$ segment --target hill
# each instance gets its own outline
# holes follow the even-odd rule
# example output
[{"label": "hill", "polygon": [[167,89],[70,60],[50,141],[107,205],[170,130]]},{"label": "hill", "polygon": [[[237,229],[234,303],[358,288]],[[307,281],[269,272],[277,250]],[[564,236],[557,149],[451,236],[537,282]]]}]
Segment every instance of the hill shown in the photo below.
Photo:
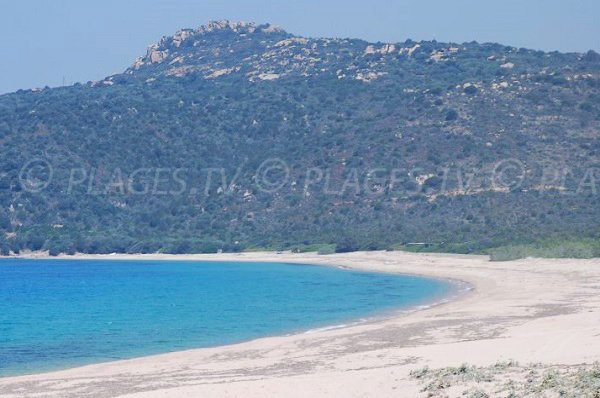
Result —
[{"label": "hill", "polygon": [[195,252],[234,251],[259,247],[304,249],[324,244],[336,245],[337,250],[382,249],[398,246],[474,253],[502,245],[585,239],[596,243],[600,236],[600,102],[600,54],[549,53],[489,43],[448,43],[408,40],[402,43],[371,43],[355,39],[297,37],[273,25],[219,21],[194,29],[184,29],[154,45],[127,70],[100,81],[66,87],[25,90],[0,96],[0,245],[2,252],[47,249],[53,252]]}]

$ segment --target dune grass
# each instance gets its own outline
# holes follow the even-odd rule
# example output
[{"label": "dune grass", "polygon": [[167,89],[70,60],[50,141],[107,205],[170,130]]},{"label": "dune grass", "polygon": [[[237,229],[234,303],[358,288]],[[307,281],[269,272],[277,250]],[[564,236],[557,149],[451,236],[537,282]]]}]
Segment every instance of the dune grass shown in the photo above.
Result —
[{"label": "dune grass", "polygon": [[587,259],[596,257],[600,257],[600,240],[595,240],[590,239],[586,240],[567,240],[563,241],[557,240],[521,245],[508,245],[488,250],[491,261],[507,261],[520,259],[528,257],[549,258],[570,258]]},{"label": "dune grass", "polygon": [[595,398],[600,397],[600,364],[565,366],[547,366],[539,364],[530,364],[525,366],[512,362],[500,362],[494,365],[486,367],[478,367],[465,364],[458,367],[452,367],[437,369],[422,368],[411,372],[411,378],[419,382],[422,386],[421,392],[428,397],[441,397],[458,396],[472,398],[507,397],[514,398],[560,397],[569,398]]}]

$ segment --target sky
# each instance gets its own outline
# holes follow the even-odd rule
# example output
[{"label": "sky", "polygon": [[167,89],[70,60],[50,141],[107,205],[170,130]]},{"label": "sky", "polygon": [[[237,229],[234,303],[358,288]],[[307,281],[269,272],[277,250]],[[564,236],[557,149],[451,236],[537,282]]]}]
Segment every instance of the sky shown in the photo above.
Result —
[{"label": "sky", "polygon": [[45,86],[51,87],[99,79],[120,72],[133,63],[136,57],[145,54],[146,47],[181,28],[194,28],[213,20],[226,19],[276,24],[293,34],[315,37],[346,37],[385,42],[399,42],[407,39],[448,41],[461,43],[466,41],[493,42],[548,51],[583,52],[592,49],[600,53],[600,0],[367,0],[300,0],[81,0],[0,0],[0,93]]}]

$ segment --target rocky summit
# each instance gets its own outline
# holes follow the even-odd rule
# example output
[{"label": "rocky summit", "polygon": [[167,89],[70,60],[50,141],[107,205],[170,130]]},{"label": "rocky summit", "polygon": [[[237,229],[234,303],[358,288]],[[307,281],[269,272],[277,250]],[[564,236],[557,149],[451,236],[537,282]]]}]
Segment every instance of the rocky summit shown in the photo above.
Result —
[{"label": "rocky summit", "polygon": [[271,24],[216,21],[195,29],[183,29],[158,41],[122,73],[98,81],[66,87],[25,90],[0,96],[0,250],[46,249],[52,252],[185,252],[271,248],[324,248],[339,250],[424,247],[434,250],[480,252],[514,242],[537,243],[575,239],[597,240],[600,235],[600,58],[597,53],[549,53],[492,43],[449,43],[407,40],[399,43],[370,43],[359,39],[299,37]]}]

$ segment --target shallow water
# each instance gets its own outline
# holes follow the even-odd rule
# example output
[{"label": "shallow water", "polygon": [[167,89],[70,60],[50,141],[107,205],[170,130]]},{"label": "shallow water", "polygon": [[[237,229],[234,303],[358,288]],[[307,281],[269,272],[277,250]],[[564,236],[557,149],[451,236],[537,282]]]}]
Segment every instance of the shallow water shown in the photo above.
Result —
[{"label": "shallow water", "polygon": [[317,266],[264,263],[152,261],[47,260],[1,259],[0,264],[0,376],[23,374],[186,349],[222,345],[267,336],[311,329],[348,322],[398,309],[406,309],[432,302],[450,293],[452,286],[444,281],[408,276],[360,272]]}]

